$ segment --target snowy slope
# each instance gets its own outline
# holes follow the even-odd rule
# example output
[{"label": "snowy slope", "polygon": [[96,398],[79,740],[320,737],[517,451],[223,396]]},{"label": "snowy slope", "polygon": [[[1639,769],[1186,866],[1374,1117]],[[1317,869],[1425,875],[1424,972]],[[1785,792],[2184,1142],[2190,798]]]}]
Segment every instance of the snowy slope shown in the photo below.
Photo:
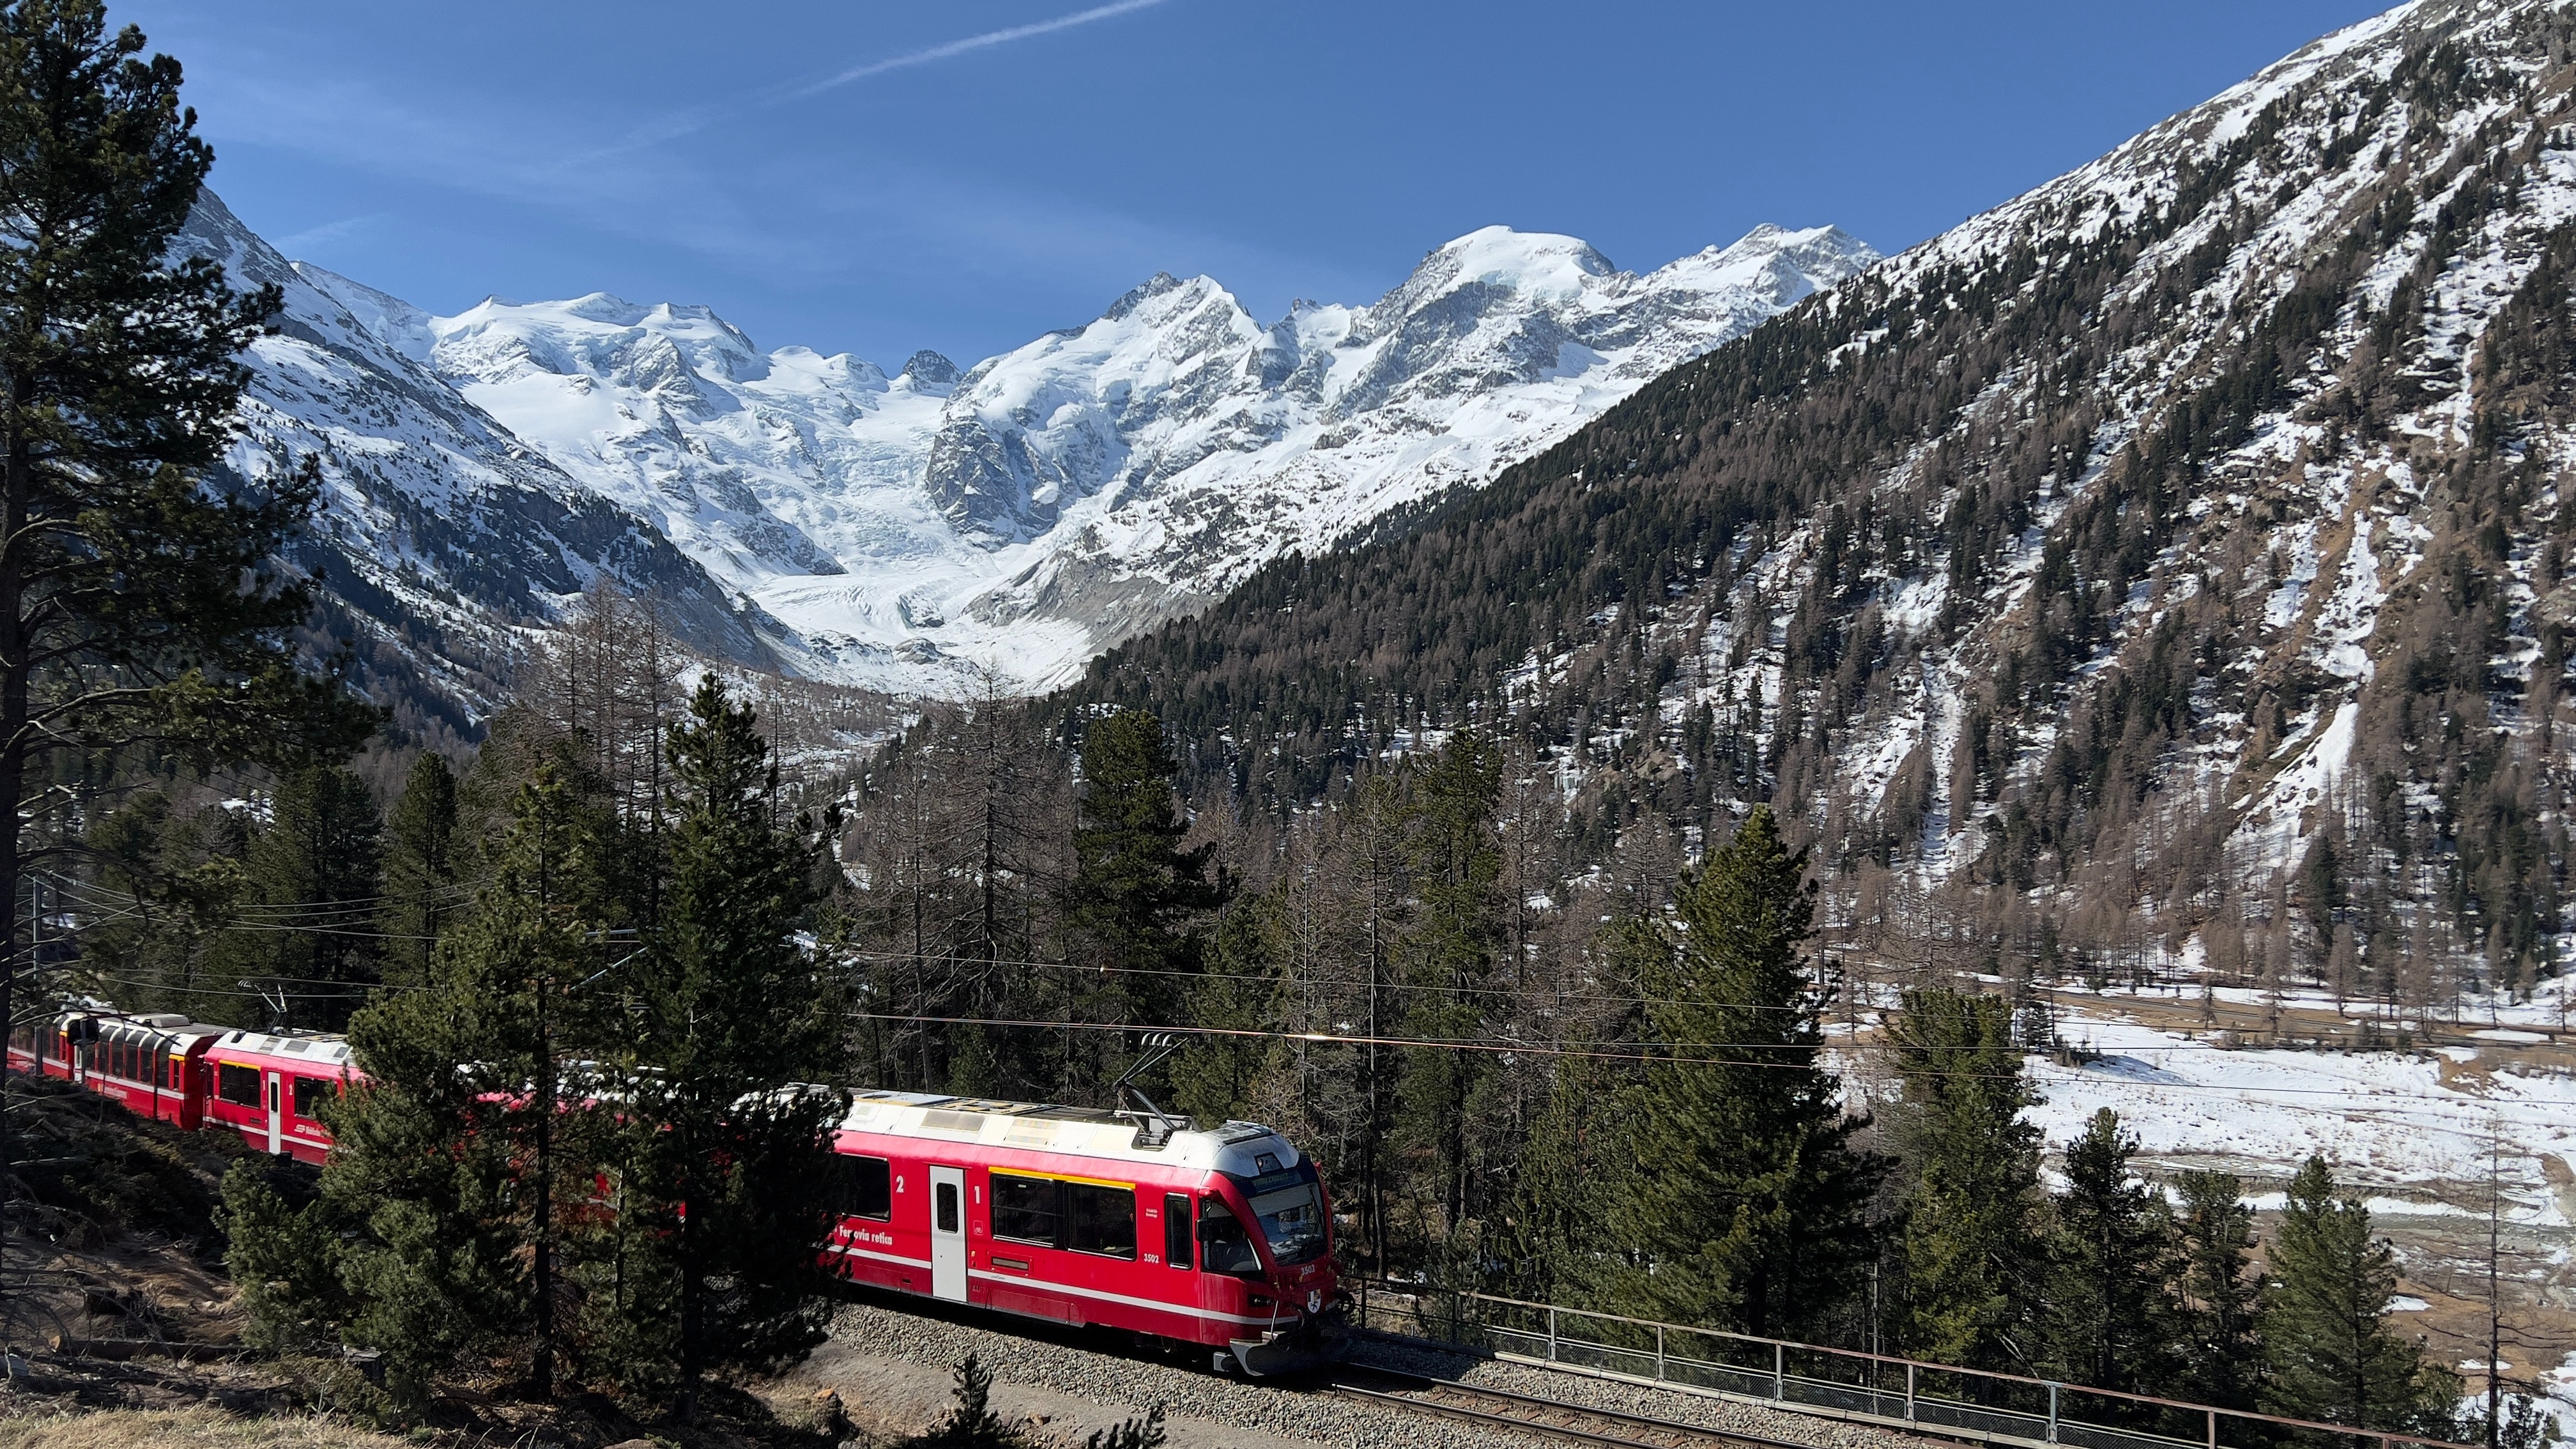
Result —
[{"label": "snowy slope", "polygon": [[[1972,477],[1982,455],[2070,396],[2098,423],[2080,470],[2038,478],[2028,525],[1965,591],[1939,537],[1918,566],[1876,568],[1843,615],[1851,627],[1886,629],[1891,679],[1838,734],[1812,797],[1819,826],[1895,815],[1886,794],[1902,763],[1918,754],[1929,783],[1919,834],[1896,857],[1926,884],[1969,874],[2013,803],[2044,795],[2052,752],[2113,682],[2142,665],[2160,626],[2213,630],[2222,667],[2199,683],[2184,736],[2158,765],[2147,830],[2162,831],[2201,793],[2218,794],[2230,880],[2252,888],[2297,865],[2358,784],[2348,767],[2402,683],[2381,678],[2386,660],[2410,644],[2385,629],[2393,605],[2438,584],[2439,557],[2462,536],[2450,471],[2472,452],[2480,350],[2490,328],[2540,271],[2548,242],[2576,217],[2576,134],[2566,9],[2525,0],[2418,0],[2323,39],[2092,162],[1880,265],[1870,277],[1891,296],[1980,273],[2013,251],[2108,242],[2177,207],[2190,218],[2139,251],[2102,304],[2148,318],[2081,391],[2040,392],[2051,357],[2024,356],[1957,412],[1954,426],[1830,501],[1849,510],[1919,506],[1937,534],[1974,496],[1927,477]],[[2033,639],[2042,567],[2130,444],[2149,442],[2210,390],[2250,331],[2341,249],[2358,247],[2367,265],[2310,354],[2292,362],[2288,397],[2249,421],[2244,440],[2199,463],[2200,490],[2153,554],[2110,633],[2053,706],[2015,719],[2011,756],[1985,766],[1979,799],[1954,799],[1971,715],[2000,667]],[[1778,645],[1817,579],[1823,506],[1657,630],[1687,648],[1691,667],[1658,705],[1667,730],[1698,708],[1753,722],[1814,701],[1785,693]],[[2497,660],[2501,679],[2528,679],[2542,630],[2576,614],[2541,573],[2565,484],[2543,484],[2503,529],[2510,657]],[[2513,684],[2492,701],[2502,734],[2544,742]],[[2285,700],[2279,738],[2252,755],[2254,714],[2272,690]],[[2544,429],[2505,460],[2562,455],[2575,439]],[[2383,348],[2403,349],[2402,388],[2368,383]],[[2215,197],[2192,191],[2203,168],[2238,168]],[[2222,588],[2221,625],[2201,623],[2193,601]],[[1867,333],[1848,343],[1845,356],[1906,341]],[[2187,293],[2173,279],[2203,265],[2211,270]]]},{"label": "snowy slope", "polygon": [[243,476],[264,476],[316,461],[325,486],[324,506],[298,549],[298,562],[321,573],[337,615],[332,626],[359,641],[363,681],[384,697],[409,700],[463,729],[488,705],[519,625],[552,619],[570,597],[602,578],[669,597],[677,626],[692,643],[712,654],[767,667],[775,659],[749,616],[738,616],[700,568],[636,517],[570,479],[463,397],[399,343],[402,325],[418,314],[391,298],[286,261],[208,193],[172,249],[222,261],[238,285],[275,284],[284,292],[280,330],[250,349],[252,376],[227,464]]},{"label": "snowy slope", "polygon": [[649,521],[725,587],[795,629],[784,658],[799,673],[908,691],[954,690],[981,664],[1029,687],[1062,680],[1102,647],[1210,599],[1282,551],[1323,548],[1396,507],[1475,482],[1555,441],[1672,364],[1701,353],[1876,260],[1869,248],[1831,227],[1793,232],[1768,227],[1642,276],[1624,273],[1579,240],[1487,228],[1434,251],[1406,283],[1370,308],[1302,303],[1265,328],[1213,279],[1152,278],[1087,326],[1050,334],[965,373],[925,352],[892,379],[865,361],[792,347],[765,353],[707,308],[633,304],[605,294],[527,305],[495,299],[441,318],[313,267],[299,272],[385,351],[429,371],[565,477]]},{"label": "snowy slope", "polygon": [[[872,363],[792,347],[765,354],[705,307],[638,306],[603,293],[568,301],[520,305],[492,299],[456,317],[419,319],[426,359],[465,394],[583,483],[656,521],[673,541],[736,589],[749,589],[774,576],[841,573],[841,557],[906,556],[938,541],[937,517],[907,516],[912,481],[946,388],[908,373],[891,381]],[[935,375],[946,366],[934,353],[922,362]]]},{"label": "snowy slope", "polygon": [[[1211,279],[1155,277],[1080,331],[1051,335],[970,372],[944,418],[927,467],[931,493],[961,531],[1016,563],[1005,583],[950,602],[946,614],[978,627],[1079,620],[1087,653],[1211,600],[1279,553],[1321,550],[1391,510],[1460,485],[1475,485],[1562,437],[1671,366],[1707,351],[1877,259],[1864,244],[1831,227],[1793,233],[1765,225],[1725,250],[1713,248],[1643,276],[1625,273],[1577,239],[1490,227],[1435,249],[1405,283],[1367,309],[1303,303],[1266,328]],[[1051,679],[1081,660],[1071,649],[1035,675]]]}]

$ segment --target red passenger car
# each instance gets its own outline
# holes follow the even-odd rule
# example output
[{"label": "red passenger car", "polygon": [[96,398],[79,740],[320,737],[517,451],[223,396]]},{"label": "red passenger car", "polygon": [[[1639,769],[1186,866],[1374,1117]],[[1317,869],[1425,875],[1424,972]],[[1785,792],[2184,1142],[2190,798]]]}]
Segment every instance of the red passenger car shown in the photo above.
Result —
[{"label": "red passenger car", "polygon": [[97,1009],[65,1012],[48,1022],[23,1025],[11,1036],[9,1067],[68,1079],[141,1115],[193,1130],[202,1124],[201,1062],[206,1049],[224,1030],[190,1022],[186,1017],[170,1014],[133,1016]]},{"label": "red passenger car", "polygon": [[217,1036],[204,1053],[205,1118],[208,1125],[230,1127],[260,1150],[318,1164],[325,1158],[332,1138],[317,1116],[319,1107],[359,1078],[346,1038],[319,1034],[274,1034],[235,1030]]},{"label": "red passenger car", "polygon": [[213,1126],[237,1130],[257,1149],[319,1163],[326,1155],[331,1137],[318,1119],[318,1105],[358,1077],[345,1038],[311,1033],[262,1034],[196,1023],[175,1015],[130,1016],[103,1009],[81,1009],[19,1028],[9,1039],[9,1068],[68,1079],[141,1115],[192,1130]]},{"label": "red passenger car", "polygon": [[[1341,1316],[1328,1195],[1312,1163],[1269,1127],[1236,1121],[1202,1132],[1151,1108],[1128,1112],[863,1090],[836,1131],[828,1194],[838,1222],[823,1250],[839,1277],[886,1289],[1040,1319],[1121,1329],[1210,1351],[1218,1366],[1271,1375],[1322,1361]],[[332,1146],[319,1107],[359,1080],[345,1037],[223,1029],[171,1016],[128,1016],[92,1005],[22,1028],[9,1039],[9,1068],[67,1078],[140,1114],[193,1130],[235,1130],[257,1149],[319,1163]]]},{"label": "red passenger car", "polygon": [[1089,1109],[887,1092],[862,1092],[837,1135],[833,1208],[842,1221],[828,1245],[841,1277],[885,1288],[1032,1317],[1122,1329],[1204,1347],[1251,1374],[1277,1374],[1321,1360],[1341,1296],[1332,1259],[1329,1202],[1314,1166],[1269,1127],[1234,1121],[1212,1131],[1173,1130],[1153,1120]]}]

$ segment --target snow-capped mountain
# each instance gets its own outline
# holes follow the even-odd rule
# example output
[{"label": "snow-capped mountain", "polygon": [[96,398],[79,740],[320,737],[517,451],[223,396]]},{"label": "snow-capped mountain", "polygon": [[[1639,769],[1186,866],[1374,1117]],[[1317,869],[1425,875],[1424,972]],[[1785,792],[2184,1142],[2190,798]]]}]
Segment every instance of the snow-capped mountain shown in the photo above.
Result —
[{"label": "snow-capped mountain", "polygon": [[1792,232],[1765,225],[1726,249],[1712,248],[1643,276],[1625,273],[1577,239],[1489,227],[1434,250],[1404,284],[1369,308],[1304,304],[1265,328],[1212,279],[1153,278],[1082,330],[1053,334],[973,369],[957,388],[931,447],[926,480],[932,497],[963,535],[1017,566],[999,584],[937,602],[966,636],[1020,623],[1081,623],[1082,639],[1030,671],[1054,679],[1093,651],[1216,598],[1260,564],[1287,551],[1318,551],[1398,507],[1475,483],[1560,438],[1666,369],[1739,335],[1817,289],[1855,274],[1877,254],[1834,227]]},{"label": "snow-capped mountain", "polygon": [[1140,704],[1193,724],[1189,757],[1296,803],[1425,724],[1507,716],[1603,839],[1715,838],[1756,801],[1776,806],[1814,855],[1859,961],[1882,943],[1915,969],[2002,972],[2079,953],[2098,982],[2209,964],[2221,985],[2287,990],[2303,977],[2398,1014],[2460,991],[2522,989],[2576,952],[2576,893],[2567,883],[2576,681],[2576,303],[2576,11],[2539,0],[2419,0],[2322,40],[2119,148],[1781,315],[1752,336],[1677,368],[1423,529],[1301,567],[1261,570],[1219,606],[1116,651],[1077,699]]},{"label": "snow-capped mountain", "polygon": [[330,628],[357,645],[363,686],[406,709],[408,726],[472,730],[517,644],[516,627],[549,623],[571,598],[600,578],[666,598],[674,627],[697,649],[757,666],[775,666],[764,632],[784,632],[735,606],[698,565],[637,517],[567,476],[456,391],[446,380],[386,339],[412,311],[392,299],[287,261],[208,193],[172,250],[222,261],[239,286],[276,284],[285,296],[279,331],[250,349],[253,372],[228,466],[252,478],[317,461],[327,491],[320,515],[298,547],[298,563],[322,576],[335,609]]},{"label": "snow-capped mountain", "polygon": [[767,353],[706,308],[634,304],[603,294],[550,303],[487,302],[441,318],[309,265],[297,275],[388,353],[435,377],[564,477],[644,519],[734,594],[793,629],[781,657],[796,672],[915,693],[953,689],[982,664],[1027,687],[1062,680],[1105,646],[1207,601],[1282,551],[1320,549],[1398,507],[1474,482],[1556,440],[1669,366],[1705,351],[1876,260],[1869,248],[1831,227],[1791,233],[1770,226],[1642,276],[1621,272],[1579,240],[1489,228],[1435,250],[1405,284],[1371,307],[1303,304],[1264,327],[1213,279],[1152,278],[1087,326],[1051,334],[966,372],[925,351],[891,379],[872,363],[790,347]]}]

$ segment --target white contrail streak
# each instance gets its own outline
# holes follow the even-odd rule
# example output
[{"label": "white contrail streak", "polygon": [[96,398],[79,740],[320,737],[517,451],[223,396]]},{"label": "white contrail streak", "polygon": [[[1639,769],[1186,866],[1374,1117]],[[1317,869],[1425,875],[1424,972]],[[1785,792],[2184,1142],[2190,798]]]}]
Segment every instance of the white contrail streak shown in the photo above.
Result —
[{"label": "white contrail streak", "polygon": [[1054,18],[982,33],[849,69],[789,93],[787,99],[801,99],[868,77],[943,60],[957,55],[1068,29],[1164,4],[1167,0],[1115,0],[1111,3]]}]

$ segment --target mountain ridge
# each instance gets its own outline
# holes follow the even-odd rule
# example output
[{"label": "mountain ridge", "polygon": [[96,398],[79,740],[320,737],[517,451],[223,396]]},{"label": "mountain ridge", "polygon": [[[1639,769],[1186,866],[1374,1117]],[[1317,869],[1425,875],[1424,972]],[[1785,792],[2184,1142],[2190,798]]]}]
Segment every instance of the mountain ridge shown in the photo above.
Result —
[{"label": "mountain ridge", "polygon": [[291,562],[325,581],[322,635],[347,641],[356,654],[353,684],[396,710],[396,728],[427,737],[470,738],[500,698],[528,627],[550,623],[580,591],[601,583],[660,596],[676,636],[711,656],[774,668],[776,624],[735,608],[694,563],[634,517],[575,484],[424,367],[394,348],[205,193],[172,250],[217,259],[238,284],[277,284],[286,298],[277,331],[250,348],[251,377],[225,467],[250,478],[314,463],[325,486],[320,513],[294,545]]},{"label": "mountain ridge", "polygon": [[1815,852],[1831,918],[1855,941],[1950,941],[1964,960],[2053,960],[2067,950],[2138,973],[2207,958],[2232,980],[2318,978],[2350,993],[2419,1002],[2451,979],[2526,984],[2568,948],[2564,635],[2576,598],[2562,567],[2576,513],[2555,459],[2576,455],[2568,264],[2576,259],[2576,30],[2542,4],[2427,0],[2316,42],[2235,88],[1678,368],[1406,535],[1343,554],[1274,561],[1207,615],[1166,625],[1099,660],[1067,702],[1141,705],[1170,720],[1201,780],[1245,808],[1296,809],[1384,752],[1471,721],[1500,730],[1575,803],[1571,828],[1597,863],[1664,832],[1691,846],[1758,800],[1777,804]]},{"label": "mountain ridge", "polygon": [[1303,302],[1265,327],[1213,278],[1149,277],[1094,318],[963,369],[935,352],[916,353],[895,376],[862,359],[789,346],[765,352],[708,306],[630,301],[605,292],[530,304],[494,296],[446,318],[307,262],[288,268],[319,328],[361,332],[376,345],[379,370],[444,384],[460,406],[543,471],[552,497],[583,491],[640,520],[697,566],[688,584],[752,623],[729,656],[817,679],[912,693],[972,692],[989,669],[1020,689],[1068,679],[1102,646],[1208,602],[1278,551],[1325,548],[1382,516],[1453,488],[1472,487],[1653,376],[1876,260],[1868,247],[1833,227],[1792,231],[1768,225],[1644,275],[1623,273],[1579,239],[1490,227],[1432,249],[1408,281],[1368,308]]}]

